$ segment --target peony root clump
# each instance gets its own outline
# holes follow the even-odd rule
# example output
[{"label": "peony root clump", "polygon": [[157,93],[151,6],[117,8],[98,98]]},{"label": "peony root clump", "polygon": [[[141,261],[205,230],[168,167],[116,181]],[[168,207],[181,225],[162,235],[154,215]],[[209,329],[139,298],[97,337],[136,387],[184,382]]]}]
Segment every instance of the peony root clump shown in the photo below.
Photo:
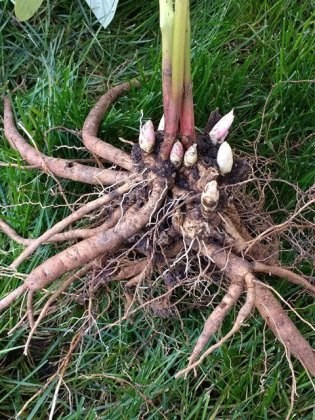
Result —
[{"label": "peony root clump", "polygon": [[[97,159],[101,158],[110,166],[114,165],[116,169],[85,165],[72,160],[49,157],[30,145],[17,129],[11,102],[7,96],[4,100],[4,129],[7,140],[28,164],[52,176],[106,188],[106,193],[80,207],[35,239],[24,238],[1,219],[0,230],[26,248],[9,266],[16,274],[21,264],[43,244],[51,242],[70,244],[39,265],[27,275],[21,285],[0,299],[0,311],[5,311],[20,297],[26,295],[26,312],[30,330],[23,353],[27,354],[30,343],[41,321],[48,313],[54,301],[75,281],[82,278],[88,273],[92,273],[89,290],[93,293],[103,285],[121,281],[125,298],[125,313],[118,323],[128,318],[138,309],[148,307],[156,315],[167,318],[178,305],[178,293],[200,287],[201,279],[224,290],[224,295],[220,303],[208,314],[199,338],[193,344],[187,367],[177,373],[175,377],[186,376],[192,371],[196,372],[203,360],[242,328],[247,320],[256,309],[285,349],[287,356],[295,356],[309,374],[315,377],[315,355],[311,346],[302,335],[283,308],[271,285],[266,282],[266,277],[280,278],[299,286],[306,293],[315,296],[314,279],[298,273],[296,268],[281,266],[281,240],[291,238],[297,228],[314,233],[314,191],[298,192],[299,201],[295,210],[283,223],[275,224],[263,207],[264,189],[273,181],[270,175],[263,177],[258,155],[252,158],[232,149],[227,140],[234,117],[234,110],[221,117],[217,109],[212,112],[203,132],[196,134],[193,110],[190,64],[190,34],[188,0],[172,2],[161,0],[161,27],[163,46],[163,101],[164,115],[156,131],[151,121],[147,121],[139,130],[139,142],[135,142],[129,154],[98,138],[99,128],[106,112],[112,103],[131,88],[139,87],[139,82],[134,80],[113,87],[98,100],[84,121],[82,135],[83,146]],[[63,281],[50,296],[39,313],[34,313],[33,304],[34,296],[61,277]],[[220,329],[227,314],[241,301],[241,307],[229,332],[216,342],[212,338]],[[80,228],[75,225],[84,217],[106,208],[111,210],[90,227]],[[58,373],[63,373],[73,350],[81,338],[79,332],[74,339],[67,356]],[[141,293],[140,288],[144,283],[152,293]],[[309,244],[307,251],[311,256],[315,249]]]},{"label": "peony root clump", "polygon": [[[10,101],[5,97],[4,124],[5,134],[12,147],[18,151],[26,162],[47,173],[85,183],[109,186],[108,193],[86,204],[56,224],[37,239],[23,239],[1,219],[0,226],[4,233],[25,246],[24,252],[10,265],[15,271],[42,243],[75,240],[75,244],[58,253],[35,268],[20,286],[0,300],[0,311],[6,310],[20,295],[27,294],[27,311],[31,330],[25,352],[36,329],[54,300],[75,280],[90,270],[96,270],[107,281],[125,281],[126,310],[125,317],[132,314],[131,308],[136,305],[137,297],[133,290],[142,282],[149,284],[163,283],[165,292],[160,299],[151,302],[152,310],[164,317],[176,303],[172,301],[172,292],[176,288],[197,282],[201,275],[215,278],[215,272],[223,273],[226,292],[221,302],[209,315],[189,358],[188,367],[175,376],[186,375],[200,364],[203,359],[239,330],[245,321],[256,308],[289,354],[297,358],[311,375],[315,375],[315,355],[310,345],[299,332],[268,286],[256,278],[260,274],[269,274],[299,285],[308,293],[315,295],[315,287],[310,280],[280,265],[279,260],[279,227],[272,225],[271,218],[258,207],[254,209],[254,201],[245,193],[244,184],[255,181],[252,166],[243,158],[233,159],[229,148],[226,171],[224,159],[218,162],[217,157],[222,146],[211,140],[209,134],[221,119],[217,111],[211,114],[206,129],[187,150],[179,138],[174,145],[169,160],[163,160],[160,155],[165,137],[164,129],[154,132],[153,124],[145,124],[140,134],[140,143],[134,145],[130,155],[97,138],[97,132],[105,111],[116,98],[139,83],[133,81],[115,87],[102,96],[86,118],[83,128],[83,142],[89,151],[120,167],[119,170],[101,169],[46,156],[28,144],[16,128]],[[243,293],[247,296],[229,333],[206,350],[208,343],[221,326],[227,313],[237,304]],[[51,296],[38,317],[34,319],[32,305],[33,295],[63,276],[64,280],[59,289]],[[77,229],[74,224],[85,215],[110,203],[112,210],[106,221],[93,228]],[[290,229],[291,224],[315,201],[313,198],[297,211],[281,229]],[[252,231],[256,220],[249,220],[249,211],[258,220],[265,219],[265,226],[259,226],[259,232]],[[150,145],[144,145],[148,136]],[[94,288],[99,287],[94,279]]]}]

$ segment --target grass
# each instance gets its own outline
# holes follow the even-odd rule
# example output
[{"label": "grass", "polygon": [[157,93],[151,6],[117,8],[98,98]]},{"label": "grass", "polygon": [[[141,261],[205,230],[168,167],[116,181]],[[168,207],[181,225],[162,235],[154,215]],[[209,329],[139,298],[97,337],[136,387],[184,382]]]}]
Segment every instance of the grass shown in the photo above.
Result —
[{"label": "grass", "polygon": [[[26,401],[40,389],[55,371],[61,356],[65,355],[76,332],[82,327],[87,331],[73,354],[60,388],[54,418],[71,419],[144,419],[284,418],[290,406],[291,373],[282,347],[265,328],[258,315],[252,317],[243,331],[204,362],[197,378],[174,380],[174,373],[184,366],[209,310],[191,309],[183,304],[181,308],[182,323],[178,318],[163,320],[139,311],[133,320],[110,329],[101,329],[120,316],[123,306],[122,290],[116,284],[92,301],[94,321],[87,330],[86,307],[78,304],[74,298],[82,286],[78,281],[58,302],[58,310],[44,320],[32,345],[30,358],[21,355],[28,331],[24,324],[11,335],[6,334],[21,317],[21,300],[0,316],[0,418],[10,418],[16,415]],[[75,132],[81,129],[85,115],[95,100],[107,87],[137,76],[144,83],[141,90],[133,91],[112,107],[102,127],[104,138],[124,148],[117,138],[136,139],[141,114],[158,122],[162,111],[159,34],[157,4],[120,0],[117,15],[108,30],[100,29],[83,0],[74,2],[69,0],[49,1],[31,23],[20,24],[14,19],[11,1],[5,0],[0,3],[1,94],[8,90],[13,99],[18,119],[40,149],[55,156],[72,157],[87,157]],[[314,18],[310,0],[298,4],[295,0],[255,1],[204,1],[192,2],[192,57],[196,122],[201,130],[211,110],[218,106],[224,113],[234,106],[237,118],[230,139],[233,146],[252,153],[256,138],[259,154],[273,158],[272,170],[276,176],[298,184],[303,189],[309,188],[315,179],[313,123],[314,115],[313,53],[315,40],[311,35]],[[69,213],[68,205],[61,194],[55,180],[36,171],[9,166],[0,168],[0,194],[1,216],[25,237],[35,237]],[[312,419],[314,414],[312,383],[297,362],[293,362],[297,381],[297,393],[292,418]],[[57,376],[28,407],[22,418],[48,418],[58,380]],[[278,288],[289,301],[293,301],[300,314],[310,321],[314,320],[314,305],[309,297],[296,294],[297,288],[288,286],[283,282]],[[0,234],[0,255],[2,270],[21,252],[21,247]],[[70,205],[83,194],[92,192],[92,188],[60,180]],[[20,268],[25,274],[57,250],[52,245],[43,247]],[[287,186],[278,183],[275,187],[282,208],[294,208],[295,192]],[[10,149],[1,132],[0,161],[24,165],[18,155]],[[1,296],[21,283],[19,278],[3,275],[0,280]],[[307,338],[311,339],[310,329],[297,319],[297,324]],[[236,314],[232,313],[226,321],[220,334],[225,333]],[[74,130],[70,132],[55,128],[61,126]],[[40,295],[37,304],[39,308],[44,295]],[[109,311],[104,312],[111,299]]]}]

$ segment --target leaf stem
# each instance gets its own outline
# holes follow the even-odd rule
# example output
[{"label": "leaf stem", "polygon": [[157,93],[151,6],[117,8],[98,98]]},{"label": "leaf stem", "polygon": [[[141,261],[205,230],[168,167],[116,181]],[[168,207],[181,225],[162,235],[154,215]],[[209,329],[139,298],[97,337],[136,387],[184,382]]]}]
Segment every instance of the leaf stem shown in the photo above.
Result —
[{"label": "leaf stem", "polygon": [[184,88],[182,105],[180,119],[180,132],[182,135],[182,142],[186,148],[190,147],[195,140],[195,126],[194,113],[193,102],[192,87],[191,64],[191,37],[190,18],[189,7],[188,5],[187,17],[187,21],[185,42],[185,46],[184,71],[184,83],[183,90]]},{"label": "leaf stem", "polygon": [[160,10],[160,27],[162,39],[162,79],[163,101],[164,115],[167,119],[168,112],[171,93],[172,63],[173,38],[174,16],[173,0],[159,0]]},{"label": "leaf stem", "polygon": [[174,26],[173,31],[172,61],[171,82],[171,94],[169,103],[165,115],[165,136],[160,151],[161,157],[164,161],[169,158],[170,151],[178,134],[179,122],[181,111],[183,97],[183,93],[185,54],[186,30],[187,22],[187,16],[189,4],[189,0],[175,0]]}]

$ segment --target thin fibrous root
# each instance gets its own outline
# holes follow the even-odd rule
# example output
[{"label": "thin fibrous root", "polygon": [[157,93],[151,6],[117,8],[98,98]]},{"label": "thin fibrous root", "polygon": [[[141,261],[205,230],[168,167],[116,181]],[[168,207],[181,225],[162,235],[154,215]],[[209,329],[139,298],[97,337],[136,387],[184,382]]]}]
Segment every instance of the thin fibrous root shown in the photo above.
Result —
[{"label": "thin fibrous root", "polygon": [[31,325],[31,330],[26,341],[24,349],[24,355],[28,354],[29,345],[34,334],[40,323],[47,313],[53,302],[69,287],[72,283],[86,274],[93,266],[94,262],[90,262],[90,263],[86,265],[80,269],[63,282],[53,293],[49,298],[44,306],[41,311],[35,322]]},{"label": "thin fibrous root", "polygon": [[228,313],[233,307],[237,302],[242,292],[243,288],[243,281],[236,277],[232,281],[228,288],[227,292],[222,299],[220,303],[212,312],[206,321],[202,332],[199,337],[191,354],[188,360],[189,360],[188,366],[192,365],[196,361],[200,354],[203,350],[212,336],[218,331],[222,324],[225,318]]},{"label": "thin fibrous root", "polygon": [[124,289],[125,289],[124,293],[126,301],[125,304],[124,316],[127,317],[134,302],[135,298],[135,294],[130,291],[131,288],[138,285],[142,280],[144,275],[142,270],[138,275],[137,275],[133,277],[125,284]]},{"label": "thin fibrous root", "polygon": [[[95,259],[101,254],[105,257],[109,257],[128,239],[137,233],[147,224],[151,217],[160,208],[168,189],[162,180],[157,180],[153,183],[152,192],[147,201],[142,208],[138,209],[131,207],[116,226],[104,232],[101,232],[94,236],[86,239],[68,248],[56,255],[50,258],[32,271],[27,277],[23,285],[24,289],[19,291],[19,295],[26,290],[39,290],[45,287],[67,272],[78,268]],[[4,309],[9,305],[0,300],[0,308]],[[9,304],[15,300],[12,295],[11,291]]]},{"label": "thin fibrous root", "polygon": [[[144,269],[147,264],[147,257],[146,259],[131,261],[127,266],[119,267],[119,265],[115,267],[108,273],[109,268],[107,267],[101,269],[93,279],[89,293],[91,295],[95,295],[98,290],[104,286],[104,284],[126,280],[137,275]],[[95,262],[95,267],[98,268],[102,267],[105,263],[101,256],[100,259]],[[110,261],[108,265],[110,266],[114,263],[117,264],[117,260],[115,257],[114,261]],[[85,292],[83,292],[84,297]]]},{"label": "thin fibrous root", "polygon": [[244,278],[247,292],[245,304],[241,308],[239,312],[232,328],[229,332],[216,343],[203,353],[201,357],[193,363],[190,363],[187,368],[180,371],[176,374],[176,378],[184,375],[186,377],[189,371],[194,370],[200,365],[205,358],[215,350],[220,347],[228,340],[237,332],[238,332],[246,319],[250,314],[254,306],[255,302],[255,294],[254,277],[251,273],[247,273]]},{"label": "thin fibrous root", "polygon": [[133,184],[131,182],[125,184],[109,193],[95,200],[84,205],[80,208],[59,222],[55,224],[52,228],[48,229],[45,233],[33,241],[13,262],[10,266],[12,268],[16,268],[26,259],[42,244],[48,241],[52,237],[63,230],[71,224],[82,218],[82,217],[100,207],[108,203],[113,199],[122,195],[132,188]]},{"label": "thin fibrous root", "polygon": [[[118,221],[121,216],[121,209],[117,208],[112,214],[109,219],[99,226],[94,228],[88,229],[89,228],[83,229],[75,229],[65,232],[56,234],[49,238],[45,243],[51,243],[60,242],[77,239],[84,239],[92,236],[101,231],[107,230],[115,225]],[[10,226],[7,223],[0,219],[0,228],[9,238],[22,245],[28,246],[34,243],[38,239],[32,238],[23,238]]]},{"label": "thin fibrous root", "polygon": [[299,360],[307,371],[313,376],[315,376],[315,355],[313,349],[304,338],[291,320],[283,309],[281,305],[269,289],[259,283],[255,283],[255,305],[259,312],[275,335],[285,347],[289,355],[291,354]]},{"label": "thin fibrous root", "polygon": [[290,282],[301,286],[310,292],[315,296],[315,286],[309,282],[303,277],[285,268],[277,266],[270,266],[256,261],[252,263],[254,273],[264,273],[287,279]]},{"label": "thin fibrous root", "polygon": [[112,88],[99,99],[86,118],[83,126],[82,135],[83,142],[86,148],[94,154],[99,156],[110,162],[130,171],[133,169],[133,163],[131,158],[128,154],[117,148],[101,140],[97,137],[97,133],[104,114],[108,108],[119,96],[128,91],[133,87],[139,87],[140,83],[136,80],[132,80],[128,83],[123,83]]},{"label": "thin fibrous root", "polygon": [[129,280],[127,282],[124,287],[125,291],[126,304],[125,305],[125,312],[124,316],[128,316],[130,309],[134,302],[135,298],[135,293],[131,293],[131,288],[137,286],[142,282],[144,278],[152,274],[152,264],[146,260],[147,263],[140,273],[136,275]]},{"label": "thin fibrous root", "polygon": [[11,106],[10,99],[6,96],[4,99],[4,127],[5,135],[9,142],[12,148],[18,151],[21,156],[26,162],[48,174],[52,174],[58,177],[89,184],[98,185],[111,185],[126,181],[130,174],[108,169],[102,169],[85,165],[66,159],[49,157],[39,151],[30,145],[18,131],[15,125],[13,112]]},{"label": "thin fibrous root", "polygon": [[72,355],[75,349],[79,343],[84,334],[84,329],[85,325],[83,325],[79,331],[75,334],[71,341],[69,349],[66,355],[62,360],[58,368],[54,374],[47,379],[46,383],[40,386],[37,392],[32,395],[26,402],[18,413],[17,412],[16,418],[20,418],[27,408],[31,402],[44,392],[56,377],[59,377],[58,384],[61,383],[63,377]]},{"label": "thin fibrous root", "polygon": [[144,270],[148,263],[148,258],[143,258],[145,259],[129,262],[131,263],[126,266],[120,268],[116,275],[115,273],[112,278],[111,281],[117,281],[126,280],[130,278],[134,277],[141,273]]}]

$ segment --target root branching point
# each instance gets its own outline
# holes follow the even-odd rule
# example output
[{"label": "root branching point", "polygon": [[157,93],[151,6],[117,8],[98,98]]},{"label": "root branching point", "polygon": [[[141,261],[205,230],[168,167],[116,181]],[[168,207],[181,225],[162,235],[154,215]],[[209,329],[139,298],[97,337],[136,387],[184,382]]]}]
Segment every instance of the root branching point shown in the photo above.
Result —
[{"label": "root branching point", "polygon": [[[178,311],[175,290],[184,290],[192,299],[203,278],[216,283],[219,277],[221,287],[227,290],[221,301],[210,313],[189,358],[188,366],[175,376],[185,376],[200,365],[205,358],[225,343],[244,326],[244,322],[256,308],[289,354],[298,359],[309,374],[315,376],[315,356],[311,347],[293,323],[271,291],[261,281],[277,282],[277,277],[286,280],[315,295],[315,286],[307,278],[278,264],[280,237],[299,225],[310,229],[305,212],[311,212],[311,206],[304,203],[286,222],[274,227],[271,216],[264,212],[261,199],[255,201],[243,187],[249,182],[258,182],[254,175],[255,167],[248,168],[248,164],[240,158],[235,161],[229,173],[220,173],[216,158],[219,147],[211,142],[207,134],[220,118],[217,111],[210,118],[204,133],[197,137],[193,150],[197,159],[184,166],[172,164],[164,152],[171,149],[167,143],[168,132],[157,131],[153,150],[145,153],[136,143],[130,155],[99,139],[97,133],[104,113],[116,98],[139,83],[135,81],[114,87],[99,99],[86,118],[83,129],[83,142],[88,151],[123,169],[119,170],[105,170],[46,156],[30,145],[17,130],[9,100],[5,98],[4,117],[6,138],[27,163],[50,175],[108,187],[108,193],[88,202],[52,227],[37,239],[24,239],[4,221],[0,221],[0,229],[12,239],[27,247],[11,265],[14,270],[44,243],[73,240],[70,245],[42,263],[29,274],[21,285],[0,299],[0,311],[8,308],[22,295],[27,294],[27,314],[31,330],[24,349],[27,354],[32,337],[53,303],[76,280],[80,281],[92,269],[94,274],[89,290],[97,290],[102,284],[114,281],[127,282],[123,287],[126,298],[126,311],[121,321],[130,317],[140,308],[151,309],[155,315],[166,316]],[[220,329],[229,311],[238,304],[244,293],[245,299],[229,332],[206,350],[208,343]],[[39,314],[33,308],[34,293],[47,287],[62,276],[64,280],[47,301]],[[111,210],[104,219],[96,220],[93,227],[79,228],[75,224],[86,215],[91,214],[107,205]],[[195,139],[190,125],[184,128],[189,142]],[[172,107],[167,89],[164,93],[164,101]],[[262,179],[260,174],[258,188],[263,189],[267,179]],[[151,286],[142,288],[153,291],[155,297],[142,291],[141,285]],[[185,73],[186,85],[189,93],[190,75]],[[63,374],[68,362],[68,357],[59,371]],[[189,100],[183,108],[189,113]],[[81,336],[77,336],[72,346],[74,348]],[[258,283],[254,277],[263,274]],[[155,295],[158,290],[162,298]]]}]

